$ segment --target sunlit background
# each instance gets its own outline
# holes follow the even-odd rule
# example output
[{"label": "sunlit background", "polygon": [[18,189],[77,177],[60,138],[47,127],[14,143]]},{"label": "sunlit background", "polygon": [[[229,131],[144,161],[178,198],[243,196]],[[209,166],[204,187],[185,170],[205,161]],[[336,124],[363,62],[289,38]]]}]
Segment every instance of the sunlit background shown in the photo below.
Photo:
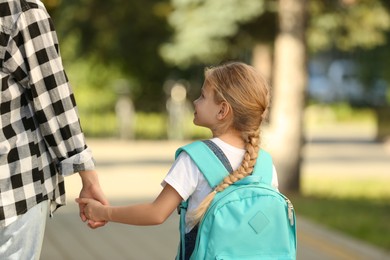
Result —
[{"label": "sunlit background", "polygon": [[[270,117],[263,131],[263,146],[273,154],[280,181],[280,190],[291,198],[299,215],[385,250],[390,251],[390,86],[390,2],[386,0],[311,0],[303,3],[299,0],[146,0],[43,0],[56,25],[63,61],[74,91],[84,131],[93,148],[114,142],[124,158],[117,160],[97,151],[97,157],[108,165],[137,163],[137,154],[128,150],[146,143],[151,147],[168,147],[165,159],[170,163],[176,146],[197,139],[210,137],[209,131],[192,125],[192,101],[197,98],[202,84],[204,68],[229,60],[240,60],[253,65],[265,75],[272,86],[273,100]],[[108,198],[124,201],[126,192],[114,197],[115,190],[125,190],[127,184],[119,181],[110,195],[107,183],[114,179],[102,174]],[[169,168],[168,164],[157,169],[161,175],[146,175],[158,184]],[[150,165],[158,165],[150,157]],[[131,154],[132,159],[122,154]]]}]

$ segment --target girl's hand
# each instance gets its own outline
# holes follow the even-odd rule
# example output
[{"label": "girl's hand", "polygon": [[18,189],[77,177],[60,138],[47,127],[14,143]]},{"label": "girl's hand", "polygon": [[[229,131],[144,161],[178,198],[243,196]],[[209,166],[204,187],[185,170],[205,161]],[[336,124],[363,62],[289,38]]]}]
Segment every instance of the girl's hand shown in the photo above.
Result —
[{"label": "girl's hand", "polygon": [[107,210],[107,206],[104,205],[100,202],[96,200],[87,198],[76,198],[76,202],[81,206],[82,206],[84,210],[84,214],[89,222],[94,222],[92,223],[101,222],[106,222],[108,219]]}]

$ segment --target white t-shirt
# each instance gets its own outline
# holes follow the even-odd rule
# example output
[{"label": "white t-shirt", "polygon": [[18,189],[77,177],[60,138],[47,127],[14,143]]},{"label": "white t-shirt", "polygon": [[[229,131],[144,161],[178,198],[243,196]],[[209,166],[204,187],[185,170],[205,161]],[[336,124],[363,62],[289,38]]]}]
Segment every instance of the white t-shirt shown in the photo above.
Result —
[{"label": "white t-shirt", "polygon": [[[179,193],[183,200],[189,199],[187,212],[195,210],[203,200],[212,190],[207,181],[194,162],[186,152],[182,152],[175,161],[162,183],[162,187],[168,184],[174,188]],[[239,167],[243,159],[245,152],[245,150],[230,145],[218,138],[210,139],[220,147],[228,159],[234,171]],[[278,189],[278,181],[275,167],[273,167],[272,186],[276,189]],[[188,225],[188,214],[186,217],[186,234],[194,227]]]}]

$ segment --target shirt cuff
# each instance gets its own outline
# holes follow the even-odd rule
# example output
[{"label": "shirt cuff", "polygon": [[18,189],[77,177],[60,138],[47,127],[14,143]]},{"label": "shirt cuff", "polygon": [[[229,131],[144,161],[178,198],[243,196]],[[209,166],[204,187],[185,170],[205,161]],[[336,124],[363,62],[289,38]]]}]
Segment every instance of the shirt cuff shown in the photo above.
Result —
[{"label": "shirt cuff", "polygon": [[59,167],[60,174],[64,176],[68,176],[80,171],[93,170],[95,169],[95,162],[92,156],[92,151],[88,148],[83,151],[82,152],[64,160],[60,162]]}]

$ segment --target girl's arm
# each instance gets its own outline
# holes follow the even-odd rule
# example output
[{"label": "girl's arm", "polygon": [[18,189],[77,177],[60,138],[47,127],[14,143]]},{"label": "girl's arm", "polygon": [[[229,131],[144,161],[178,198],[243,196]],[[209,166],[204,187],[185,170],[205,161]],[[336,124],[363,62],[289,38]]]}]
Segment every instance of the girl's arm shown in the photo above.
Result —
[{"label": "girl's arm", "polygon": [[99,202],[95,200],[86,198],[80,198],[76,199],[77,203],[85,205],[84,210],[84,214],[89,220],[96,221],[109,221],[126,224],[135,225],[157,225],[163,223],[172,213],[182,201],[181,197],[178,192],[167,183],[159,195],[153,202],[149,203],[140,204],[124,206],[111,206],[103,205]]}]

